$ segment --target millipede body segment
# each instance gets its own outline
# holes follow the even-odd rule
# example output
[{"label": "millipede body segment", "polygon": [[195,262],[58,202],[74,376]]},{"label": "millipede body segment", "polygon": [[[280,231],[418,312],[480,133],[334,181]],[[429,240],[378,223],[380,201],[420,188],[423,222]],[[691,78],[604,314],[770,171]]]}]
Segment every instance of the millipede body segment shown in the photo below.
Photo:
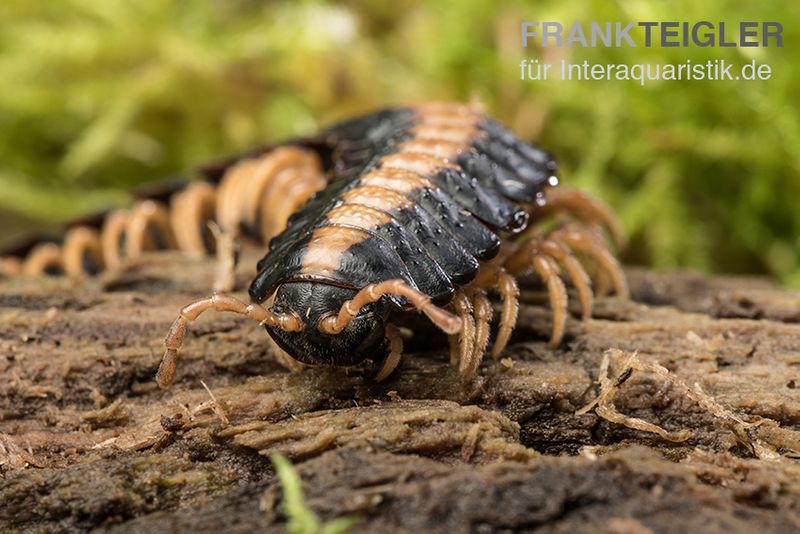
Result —
[{"label": "millipede body segment", "polygon": [[[149,249],[176,248],[200,257],[220,246],[219,234],[231,240],[256,239],[269,245],[249,289],[250,304],[219,294],[183,308],[165,340],[167,351],[158,373],[159,384],[167,385],[174,376],[176,355],[189,323],[207,309],[236,312],[261,322],[280,349],[283,360],[308,364],[353,365],[368,359],[381,363],[377,378],[388,376],[399,361],[403,342],[394,324],[399,314],[418,309],[451,337],[451,359],[466,380],[474,375],[488,345],[493,309],[486,292],[497,291],[501,301],[500,323],[491,354],[499,356],[508,341],[517,318],[517,277],[533,273],[543,281],[553,309],[553,345],[560,343],[567,314],[567,289],[561,278],[562,268],[578,296],[585,318],[591,314],[593,291],[585,266],[592,265],[596,284],[603,291],[612,288],[623,297],[628,293],[620,267],[606,246],[605,233],[619,243],[622,234],[607,207],[580,191],[558,187],[555,162],[546,151],[521,141],[502,125],[471,107],[453,103],[435,103],[385,110],[335,125],[314,137],[298,139],[202,169],[203,179],[160,195],[149,195],[129,210],[113,212],[92,225],[78,225],[68,231],[61,246],[46,242],[0,261],[0,272],[33,274],[56,271],[77,275],[115,267]],[[208,228],[213,220],[217,240]]]}]

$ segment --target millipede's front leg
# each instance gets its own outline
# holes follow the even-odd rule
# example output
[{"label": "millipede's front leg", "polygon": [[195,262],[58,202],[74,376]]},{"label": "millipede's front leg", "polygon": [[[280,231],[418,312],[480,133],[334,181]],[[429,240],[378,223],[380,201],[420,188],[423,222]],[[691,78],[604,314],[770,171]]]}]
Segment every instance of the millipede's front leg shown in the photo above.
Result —
[{"label": "millipede's front leg", "polygon": [[513,246],[508,244],[492,262],[483,265],[473,284],[484,290],[498,290],[501,302],[501,310],[498,330],[491,352],[492,358],[497,358],[506,346],[516,325],[519,309],[519,289],[516,279],[507,270],[504,265],[513,254]]},{"label": "millipede's front leg", "polygon": [[331,314],[319,322],[318,329],[325,334],[336,335],[343,331],[352,319],[357,316],[361,308],[369,304],[377,301],[385,295],[395,295],[404,297],[409,300],[414,307],[426,315],[429,319],[446,333],[451,334],[457,333],[461,327],[461,321],[450,313],[432,303],[429,297],[417,289],[409,285],[401,279],[394,279],[366,286],[357,293],[354,298],[345,302],[337,313]]},{"label": "millipede's front leg", "polygon": [[259,304],[247,303],[230,296],[222,295],[213,295],[190,304],[181,309],[178,316],[172,325],[164,340],[165,352],[156,375],[156,379],[160,387],[165,388],[173,381],[176,370],[177,351],[182,345],[189,324],[197,319],[199,315],[208,310],[236,313],[263,324],[289,331],[297,332],[302,330],[304,326],[301,320],[293,314],[275,314],[266,309]]}]

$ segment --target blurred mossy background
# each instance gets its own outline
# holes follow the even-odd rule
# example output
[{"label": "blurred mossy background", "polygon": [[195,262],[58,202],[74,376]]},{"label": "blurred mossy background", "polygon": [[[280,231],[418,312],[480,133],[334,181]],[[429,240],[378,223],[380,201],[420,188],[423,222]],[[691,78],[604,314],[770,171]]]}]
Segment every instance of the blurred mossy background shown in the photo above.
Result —
[{"label": "blurred mossy background", "polygon": [[[584,187],[612,204],[632,237],[626,260],[662,268],[686,267],[714,271],[768,273],[791,285],[800,285],[800,159],[798,35],[800,13],[795,0],[764,2],[713,0],[589,0],[515,1],[439,0],[319,1],[173,0],[4,0],[0,5],[0,210],[13,210],[35,220],[58,221],[125,202],[127,188],[173,174],[206,160],[266,141],[308,132],[339,118],[386,104],[433,99],[477,99],[525,138],[538,140],[560,159],[562,183]],[[784,48],[521,48],[520,21],[575,21],[780,21],[784,27]],[[654,63],[726,59],[739,66],[754,58],[773,67],[771,81],[667,82],[663,83],[520,81],[521,59]]]}]

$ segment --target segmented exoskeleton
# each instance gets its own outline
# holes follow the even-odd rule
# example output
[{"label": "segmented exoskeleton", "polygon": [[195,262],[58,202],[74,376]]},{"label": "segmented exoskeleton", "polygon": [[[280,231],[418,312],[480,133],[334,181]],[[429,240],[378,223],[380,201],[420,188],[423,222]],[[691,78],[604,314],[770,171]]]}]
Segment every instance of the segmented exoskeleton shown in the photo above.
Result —
[{"label": "segmented exoskeleton", "polygon": [[[558,187],[555,162],[545,151],[521,141],[506,128],[473,108],[454,103],[435,103],[385,110],[333,126],[314,137],[296,140],[201,170],[206,181],[195,182],[171,194],[169,205],[151,197],[130,210],[110,213],[98,228],[78,226],[68,231],[63,245],[40,244],[23,258],[5,258],[0,266],[8,272],[39,273],[58,268],[72,275],[116,266],[150,248],[177,248],[195,255],[206,255],[214,246],[206,225],[213,220],[229,243],[242,235],[270,242],[249,290],[250,304],[219,293],[184,307],[166,337],[166,351],[157,381],[164,387],[174,379],[177,353],[189,324],[208,308],[242,314],[263,324],[282,352],[284,362],[350,366],[369,358],[382,363],[375,377],[386,378],[399,363],[403,342],[394,321],[398,313],[418,309],[451,337],[451,359],[465,380],[473,377],[488,345],[493,309],[486,292],[497,289],[501,302],[500,322],[491,353],[497,358],[508,342],[517,318],[519,292],[516,277],[535,272],[547,286],[553,313],[552,345],[561,342],[567,315],[567,292],[560,275],[562,267],[577,292],[584,318],[591,315],[593,294],[589,275],[572,251],[578,252],[596,266],[596,280],[626,298],[627,289],[621,269],[605,245],[603,227],[619,245],[623,237],[614,218],[603,204],[580,191]],[[556,213],[571,216],[545,231],[538,223]],[[232,261],[221,272],[232,271]]]}]

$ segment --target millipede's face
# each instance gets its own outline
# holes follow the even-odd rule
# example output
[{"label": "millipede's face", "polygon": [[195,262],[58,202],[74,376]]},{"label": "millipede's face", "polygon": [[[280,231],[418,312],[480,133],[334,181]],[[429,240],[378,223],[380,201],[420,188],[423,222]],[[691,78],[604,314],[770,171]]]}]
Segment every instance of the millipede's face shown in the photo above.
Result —
[{"label": "millipede's face", "polygon": [[335,335],[323,333],[318,328],[320,320],[331,314],[337,314],[344,303],[355,296],[356,290],[321,283],[303,282],[290,282],[282,285],[278,288],[271,311],[278,313],[292,312],[302,319],[306,327],[298,332],[288,332],[279,328],[266,327],[270,335],[282,349],[295,359],[304,363],[311,364],[344,366],[357,364],[367,358],[382,357],[385,351],[385,322],[390,306],[382,300],[363,307],[357,316],[350,321],[343,331]]}]

